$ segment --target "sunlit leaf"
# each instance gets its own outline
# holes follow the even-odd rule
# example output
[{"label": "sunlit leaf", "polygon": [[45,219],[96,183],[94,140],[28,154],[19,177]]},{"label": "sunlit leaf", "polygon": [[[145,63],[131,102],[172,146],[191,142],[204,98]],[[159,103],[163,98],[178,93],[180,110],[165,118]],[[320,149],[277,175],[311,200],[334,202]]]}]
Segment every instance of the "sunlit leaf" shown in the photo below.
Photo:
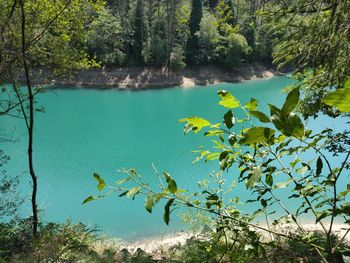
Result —
[{"label": "sunlit leaf", "polygon": [[272,129],[265,127],[255,127],[248,129],[243,135],[243,137],[240,141],[241,144],[247,145],[259,143],[266,142],[274,135],[275,131]]},{"label": "sunlit leaf", "polygon": [[244,106],[250,111],[256,111],[258,106],[258,100],[257,100],[253,98]]},{"label": "sunlit leaf", "polygon": [[210,130],[206,132],[203,134],[206,136],[219,136],[224,134],[224,131],[220,130]]},{"label": "sunlit leaf", "polygon": [[264,123],[268,123],[270,122],[270,118],[266,115],[263,113],[259,111],[250,111],[249,114],[260,120],[260,121]]},{"label": "sunlit leaf", "polygon": [[350,88],[342,88],[344,89],[339,89],[326,95],[322,100],[325,104],[332,106],[338,109],[339,111],[344,112],[350,112]]},{"label": "sunlit leaf", "polygon": [[93,177],[98,181],[98,185],[97,187],[99,191],[102,191],[103,189],[106,185],[104,181],[101,177],[101,176],[96,173],[94,173]]},{"label": "sunlit leaf", "polygon": [[164,175],[166,179],[167,185],[168,183],[168,188],[169,192],[175,194],[177,191],[177,185],[175,181],[168,173],[164,173]]},{"label": "sunlit leaf", "polygon": [[194,116],[186,118],[184,118],[179,120],[179,122],[186,122],[187,124],[185,125],[184,132],[187,133],[190,131],[195,131],[193,132],[197,133],[202,129],[205,127],[210,126],[211,124],[210,122],[202,118]]},{"label": "sunlit leaf", "polygon": [[145,209],[150,213],[152,213],[152,209],[153,209],[155,203],[155,199],[154,196],[150,195],[148,195],[145,201]]},{"label": "sunlit leaf", "polygon": [[246,187],[249,189],[253,188],[254,186],[260,182],[261,178],[262,172],[260,167],[254,167],[251,172],[251,174],[249,178],[247,179],[246,183]]},{"label": "sunlit leaf", "polygon": [[238,108],[240,105],[239,101],[229,92],[225,90],[221,90],[217,92],[219,93],[218,94],[221,99],[218,103],[226,108],[230,108],[232,109],[234,108]]}]

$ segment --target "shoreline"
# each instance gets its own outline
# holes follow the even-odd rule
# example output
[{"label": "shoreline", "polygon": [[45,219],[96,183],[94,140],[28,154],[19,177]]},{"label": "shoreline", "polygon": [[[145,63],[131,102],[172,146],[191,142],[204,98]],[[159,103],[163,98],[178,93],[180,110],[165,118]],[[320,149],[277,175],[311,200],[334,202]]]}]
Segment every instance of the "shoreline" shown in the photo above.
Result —
[{"label": "shoreline", "polygon": [[[206,240],[211,231],[209,227],[204,227],[202,231],[197,233],[190,231],[172,232],[172,233],[148,237],[133,241],[128,241],[115,238],[108,238],[95,244],[95,248],[102,250],[106,247],[117,247],[121,251],[126,251],[132,255],[141,250],[154,258],[161,258],[168,251],[175,247],[180,247],[186,244],[187,241],[195,239],[202,240]],[[290,224],[283,224],[276,227],[271,228],[283,234],[297,233],[298,229],[296,225]],[[340,236],[344,235],[349,227],[349,225],[342,223],[335,223],[333,226],[333,233]],[[307,222],[301,224],[302,228],[307,231],[322,231],[322,227],[318,224]],[[268,232],[257,230],[262,234],[262,238],[270,239],[271,237]],[[350,242],[350,234],[344,239]],[[261,224],[261,226],[267,228],[266,224]]]},{"label": "shoreline", "polygon": [[[50,78],[51,72],[47,69],[33,68],[31,74],[34,85],[43,85],[50,89],[79,88],[109,89],[132,90],[160,89],[174,87],[190,88],[188,87],[213,85],[223,83],[239,83],[247,80],[266,79],[276,76],[281,76],[282,74],[273,68],[258,64],[251,64],[245,65],[235,70],[214,66],[199,66],[186,68],[177,72],[164,72],[160,69],[154,68],[129,67],[119,68],[107,68],[83,70],[76,72],[69,76],[59,76]],[[18,80],[22,82],[22,76]]]}]

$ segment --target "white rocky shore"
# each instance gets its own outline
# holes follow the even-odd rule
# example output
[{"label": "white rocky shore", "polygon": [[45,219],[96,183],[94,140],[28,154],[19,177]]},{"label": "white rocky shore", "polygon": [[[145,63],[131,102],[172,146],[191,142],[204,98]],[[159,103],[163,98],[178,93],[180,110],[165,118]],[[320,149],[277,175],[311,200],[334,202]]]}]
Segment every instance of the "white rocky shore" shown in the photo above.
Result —
[{"label": "white rocky shore", "polygon": [[[105,68],[82,70],[69,75],[55,76],[48,69],[38,68],[33,68],[31,74],[33,83],[37,85],[46,85],[52,88],[75,88],[73,87],[88,88],[108,89],[112,88],[140,90],[143,89],[157,89],[177,86],[188,87],[218,84],[221,83],[235,83],[249,80],[269,78],[281,74],[274,69],[260,64],[250,64],[241,66],[236,69],[229,69],[216,66],[195,66],[183,69],[176,72],[165,72],[162,69],[149,67],[147,68],[138,67],[110,68]],[[24,76],[19,76],[19,81],[24,81]]]},{"label": "white rocky shore", "polygon": [[[118,248],[119,251],[123,251],[126,253],[134,254],[140,251],[144,252],[151,256],[155,259],[161,259],[172,248],[178,246],[184,245],[186,241],[192,238],[197,238],[204,239],[208,237],[207,231],[202,231],[201,233],[181,232],[176,233],[172,233],[165,235],[155,237],[145,238],[136,241],[130,242],[132,241],[114,240],[102,241],[95,246],[98,248],[105,249],[107,245],[107,247],[111,247]],[[284,224],[272,229],[275,231],[280,233],[287,234],[292,233],[298,231],[295,225],[288,224]],[[349,225],[345,224],[333,224],[333,233],[342,238],[349,228]],[[310,223],[303,223],[302,228],[306,231],[322,231],[322,227],[318,224]],[[274,238],[273,234],[272,236],[262,230],[258,231],[267,239]],[[350,232],[345,239],[346,241],[350,241]],[[258,225],[266,228],[267,226],[263,224]],[[327,228],[330,225],[326,225]]]}]

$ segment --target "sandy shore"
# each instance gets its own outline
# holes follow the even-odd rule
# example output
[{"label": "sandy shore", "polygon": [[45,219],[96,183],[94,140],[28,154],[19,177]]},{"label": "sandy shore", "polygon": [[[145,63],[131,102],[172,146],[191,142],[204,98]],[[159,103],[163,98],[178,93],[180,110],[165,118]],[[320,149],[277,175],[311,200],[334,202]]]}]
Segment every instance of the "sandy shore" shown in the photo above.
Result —
[{"label": "sandy shore", "polygon": [[280,74],[275,70],[262,65],[254,64],[240,67],[236,71],[214,66],[202,66],[187,68],[177,72],[164,72],[160,69],[152,68],[127,67],[123,68],[107,68],[86,70],[78,72],[69,76],[64,76],[53,77],[48,70],[42,69],[32,69],[32,75],[33,82],[37,85],[47,85],[54,88],[74,87],[95,88],[105,89],[109,88],[130,89],[154,89],[177,86],[188,87],[203,85],[217,84],[225,82],[234,83],[248,80],[273,77]]}]

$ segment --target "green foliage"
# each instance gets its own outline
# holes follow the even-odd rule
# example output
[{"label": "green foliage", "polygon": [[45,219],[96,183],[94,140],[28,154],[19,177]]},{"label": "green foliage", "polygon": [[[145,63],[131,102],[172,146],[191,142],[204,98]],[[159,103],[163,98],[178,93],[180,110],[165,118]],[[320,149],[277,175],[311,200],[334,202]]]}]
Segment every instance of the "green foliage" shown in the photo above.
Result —
[{"label": "green foliage", "polygon": [[[91,23],[94,19],[94,13],[100,11],[104,4],[102,0],[93,1],[91,0],[86,1],[74,0],[68,2],[64,0],[56,1],[54,5],[51,1],[44,0],[40,1],[24,1],[24,11],[26,19],[25,28],[25,32],[28,52],[27,56],[31,65],[36,66],[41,66],[52,69],[55,73],[59,73],[96,66],[95,61],[88,56],[86,44],[87,40],[87,34],[86,25]],[[19,1],[8,1],[2,0],[0,3],[0,14],[1,34],[0,48],[2,55],[0,59],[0,67],[1,71],[5,70],[10,62],[15,73],[21,63],[19,56],[21,49],[21,10]]]},{"label": "green foliage", "polygon": [[[186,133],[192,131],[197,133],[205,128],[204,136],[217,137],[214,141],[214,152],[204,149],[197,151],[199,155],[196,161],[203,159],[207,161],[217,160],[221,171],[211,175],[199,183],[201,191],[190,194],[180,189],[170,174],[166,173],[161,176],[156,170],[161,186],[160,192],[143,183],[140,175],[134,169],[122,171],[128,176],[126,178],[136,184],[137,191],[129,198],[134,198],[138,195],[146,196],[145,209],[150,212],[161,199],[166,200],[163,218],[166,224],[169,224],[171,213],[178,206],[183,206],[204,211],[212,215],[216,230],[214,235],[225,235],[225,248],[230,247],[230,235],[237,233],[250,237],[241,242],[233,242],[239,246],[244,245],[245,252],[238,252],[246,261],[251,256],[256,259],[265,259],[269,256],[279,257],[274,249],[279,248],[274,239],[288,240],[291,247],[297,246],[308,251],[309,257],[334,262],[345,253],[342,248],[346,246],[344,242],[345,235],[337,239],[333,235],[334,222],[340,217],[345,219],[345,223],[349,225],[348,213],[349,203],[346,197],[350,191],[340,183],[340,179],[349,168],[348,163],[350,156],[350,151],[338,152],[342,160],[339,165],[330,163],[326,153],[333,140],[329,136],[331,130],[327,129],[318,133],[307,130],[298,115],[293,112],[297,107],[300,99],[299,88],[290,91],[281,109],[270,104],[270,117],[258,110],[258,100],[251,99],[244,107],[229,91],[218,91],[220,105],[230,109],[223,117],[224,122],[212,125],[209,121],[199,117],[182,118],[179,122],[187,122],[184,129]],[[240,198],[232,196],[233,183],[226,185],[226,181],[232,182],[232,176],[251,193],[252,198],[244,202],[246,206],[252,203],[256,203],[252,212],[245,215],[239,211]],[[300,222],[303,214],[313,217],[315,224],[319,224],[322,231],[322,240],[315,240],[316,233],[309,233]],[[297,229],[296,234],[289,234],[279,230],[286,222]],[[136,187],[129,189],[119,185],[110,187],[124,195]],[[299,206],[289,207],[284,204],[287,199],[299,199]],[[267,219],[268,228],[254,222],[263,216]],[[251,117],[257,118],[270,126],[260,126],[253,123]],[[259,233],[268,232],[271,239],[259,239]],[[312,156],[310,160],[303,160],[299,157],[305,153]],[[238,119],[237,110],[245,112],[246,116]],[[342,96],[343,100],[337,101],[337,105],[345,105],[346,96]],[[241,128],[238,133],[232,129],[237,122]],[[227,250],[223,257],[229,257],[230,253],[235,251]],[[302,255],[306,251],[297,251],[294,255]],[[212,239],[205,247],[214,245]],[[237,167],[234,172],[229,169],[233,166]],[[284,189],[283,197],[278,189]],[[274,227],[270,227],[271,215]],[[234,253],[235,258],[241,259]],[[213,254],[215,259],[218,254]]]},{"label": "green foliage", "polygon": [[234,27],[235,23],[234,12],[233,8],[232,3],[231,1],[223,0],[219,0],[218,5],[216,9],[218,14],[218,19],[220,32],[224,35],[229,35],[233,33],[237,33],[237,28]]},{"label": "green foliage", "polygon": [[125,45],[122,34],[122,29],[120,19],[110,13],[112,12],[107,9],[104,9],[98,13],[98,18],[92,22],[89,27],[88,40],[88,48],[92,57],[96,57],[97,61],[102,62],[103,65],[110,66],[120,66],[125,65],[126,62]]},{"label": "green foliage", "polygon": [[50,261],[57,262],[75,262],[79,261],[88,262],[113,262],[117,248],[110,250],[106,245],[102,255],[97,253],[94,246],[98,239],[95,231],[88,228],[82,224],[73,224],[69,221],[64,224],[49,223],[40,227],[40,234],[38,239],[31,238],[31,229],[30,220],[22,220],[14,224],[10,224],[0,223],[0,262],[24,262],[28,263],[33,262],[46,262]]},{"label": "green foliage", "polygon": [[306,3],[296,0],[292,8],[281,4],[268,8],[275,14],[270,25],[274,32],[280,34],[281,40],[274,50],[274,61],[280,68],[284,68],[290,71],[292,70],[296,79],[300,81],[300,85],[306,97],[300,107],[306,117],[313,116],[321,111],[332,116],[334,113],[322,102],[322,98],[334,88],[337,89],[341,88],[350,75],[350,63],[348,56],[350,50],[350,46],[348,42],[348,27],[350,16],[347,11],[350,7],[349,1],[338,1],[325,2],[318,0],[311,0]]},{"label": "green foliage", "polygon": [[184,52],[181,46],[176,46],[173,50],[170,56],[170,69],[174,71],[177,71],[182,69],[186,67]]},{"label": "green foliage", "polygon": [[226,67],[233,68],[237,68],[241,65],[242,61],[244,55],[248,54],[249,50],[249,48],[248,44],[246,40],[242,35],[234,33],[233,33],[229,35],[228,35],[226,39],[224,39],[221,45],[225,46],[223,48],[219,49],[219,56],[223,58],[224,59],[223,63]]},{"label": "green foliage", "polygon": [[222,90],[218,91],[218,94],[221,99],[218,103],[226,108],[232,108],[230,109],[238,108],[240,105],[239,101],[229,92],[228,92],[226,90]]},{"label": "green foliage", "polygon": [[23,202],[23,198],[21,196],[18,192],[19,178],[17,177],[12,177],[7,174],[6,168],[6,164],[10,161],[10,157],[4,154],[5,153],[0,149],[0,197],[1,201],[0,206],[0,219],[3,221],[8,221],[15,220],[18,216],[18,210],[21,206]]},{"label": "green foliage", "polygon": [[200,43],[201,55],[201,59],[202,63],[206,63],[215,62],[216,57],[215,48],[219,41],[220,37],[218,29],[218,23],[215,16],[211,12],[205,11],[204,12],[204,13],[200,23],[200,29],[198,32],[199,39]]},{"label": "green foliage", "polygon": [[192,130],[193,131],[197,133],[203,128],[208,126],[211,125],[210,122],[202,118],[193,116],[195,117],[191,117],[180,119],[179,122],[186,122],[185,129],[184,127],[184,132],[187,133]]},{"label": "green foliage", "polygon": [[[87,35],[86,24],[93,21],[93,13],[101,10],[104,1],[84,1],[74,0],[70,2],[68,10],[60,14],[62,8],[66,5],[66,1],[59,1],[54,5],[49,1],[25,2],[28,24],[26,24],[28,41],[35,39],[40,31],[44,32],[42,38],[32,46],[29,57],[33,65],[40,66],[50,67],[57,71],[62,71],[66,72],[72,70],[89,68],[97,65],[94,60],[90,59],[88,55],[86,45]],[[52,25],[50,22],[57,13],[59,15]],[[49,29],[45,30],[46,25],[49,25]],[[20,33],[20,28],[16,28],[17,32]]]},{"label": "green foliage", "polygon": [[239,231],[233,226],[228,226],[223,223],[216,226],[217,231],[207,228],[202,231],[197,238],[193,237],[186,242],[186,244],[172,248],[170,252],[171,258],[179,262],[186,262],[190,263],[203,262],[208,262],[212,263],[217,262],[235,262],[239,263],[252,262],[264,262],[264,257],[259,255],[254,251],[262,248],[259,242],[254,243],[254,247],[247,246],[244,244],[250,244],[252,240],[257,240],[260,238],[254,232],[247,229],[242,229]]},{"label": "green foliage", "polygon": [[332,106],[338,109],[339,111],[344,112],[350,112],[350,89],[348,88],[343,88],[345,89],[340,89],[335,91],[328,94],[323,98],[323,102],[328,105]]},{"label": "green foliage", "polygon": [[151,65],[157,66],[159,67],[164,66],[167,61],[168,56],[167,52],[167,48],[165,40],[158,36],[154,36],[156,37],[151,38],[150,42],[146,44],[145,49],[144,47],[143,54],[144,60],[146,64]]}]

